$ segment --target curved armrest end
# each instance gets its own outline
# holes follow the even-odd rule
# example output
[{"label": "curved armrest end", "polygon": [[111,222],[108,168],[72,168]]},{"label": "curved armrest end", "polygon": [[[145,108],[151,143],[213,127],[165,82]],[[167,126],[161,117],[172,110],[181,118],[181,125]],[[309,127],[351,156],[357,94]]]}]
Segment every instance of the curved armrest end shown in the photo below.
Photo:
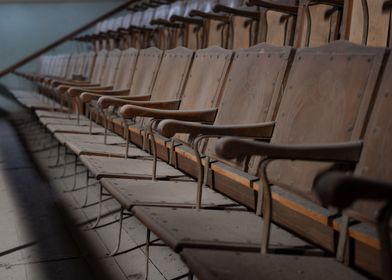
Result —
[{"label": "curved armrest end", "polygon": [[342,209],[348,207],[355,201],[359,199],[384,200],[392,200],[392,182],[383,182],[362,178],[354,177],[351,175],[336,171],[331,172],[323,173],[316,177],[314,184],[314,190],[320,199],[324,204],[331,205]]}]

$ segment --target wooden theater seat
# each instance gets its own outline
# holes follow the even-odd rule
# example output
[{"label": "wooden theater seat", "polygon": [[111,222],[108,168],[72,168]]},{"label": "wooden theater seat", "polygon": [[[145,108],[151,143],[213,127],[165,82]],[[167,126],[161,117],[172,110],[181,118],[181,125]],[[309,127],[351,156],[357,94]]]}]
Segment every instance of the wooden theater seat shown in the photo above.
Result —
[{"label": "wooden theater seat", "polygon": [[[210,48],[198,51],[195,55],[195,60],[190,71],[190,75],[186,84],[179,109],[182,110],[187,110],[187,114],[192,117],[203,117],[207,121],[214,117],[216,112],[215,106],[219,103],[220,99],[221,88],[224,82],[226,74],[230,64],[232,55],[232,51],[226,50],[216,47]],[[123,171],[120,177],[135,177],[135,173],[132,170],[133,161],[135,165],[141,160],[122,159],[88,156],[82,156],[80,158],[83,163],[88,166],[90,170],[97,178],[110,176],[110,174],[117,174],[116,168],[121,168]],[[161,178],[167,176],[157,168],[152,168],[156,162],[156,155],[154,155],[155,161],[147,163],[150,167],[144,170],[145,177],[155,177],[155,171],[159,173]],[[167,114],[176,114],[175,110],[170,110],[150,109],[147,110],[162,112],[167,112]],[[132,118],[138,116],[143,117],[143,114],[136,114],[129,116],[125,113],[122,117]],[[126,105],[123,107],[134,108],[146,108],[133,105]],[[180,174],[173,168],[173,176],[177,176]],[[139,178],[142,174],[137,174]],[[143,164],[147,164],[144,160]]]},{"label": "wooden theater seat", "polygon": [[[263,233],[261,241],[263,253],[268,251],[269,228],[274,203],[269,185],[277,185],[296,194],[299,194],[313,203],[318,203],[311,192],[312,182],[316,174],[334,166],[326,162],[338,161],[349,170],[358,160],[360,155],[362,134],[367,124],[367,118],[372,108],[372,101],[377,95],[377,83],[385,56],[385,49],[363,47],[344,42],[337,42],[323,47],[297,50],[287,80],[275,121],[275,126],[269,143],[254,143],[265,147],[267,158],[263,158],[260,172],[261,180],[257,183],[263,194],[258,196],[256,214],[263,214]],[[239,251],[240,246],[226,241],[212,240],[205,236],[198,210],[185,212],[189,210],[175,209],[144,208],[136,207],[131,210],[142,222],[165,242],[176,245],[175,249],[195,246],[205,248],[231,248]],[[207,124],[197,126],[183,122],[166,121],[160,124],[160,131],[164,134],[167,129],[169,136],[176,132],[181,133],[220,135],[224,134],[224,130],[209,128]],[[219,231],[225,224],[234,225],[242,218],[230,218],[231,214],[227,212],[220,212],[220,219],[210,231]],[[187,234],[181,232],[182,227],[177,219],[183,213],[191,222],[193,230],[187,229]],[[249,172],[259,170],[258,160],[254,159],[249,166]],[[287,154],[288,161],[279,161],[281,155],[286,149],[293,152]],[[232,149],[247,156],[246,150],[232,145]],[[319,68],[320,63],[324,65],[328,64],[326,72]],[[207,217],[210,210],[204,209],[202,215]],[[202,196],[199,191],[198,203],[202,203]],[[248,244],[244,242],[244,250],[248,250]],[[290,161],[298,155],[298,161]],[[271,159],[267,156],[270,150]],[[291,151],[290,145],[295,145]],[[334,145],[335,142],[344,143]],[[304,81],[298,84],[298,80]],[[309,145],[309,151],[305,150]],[[167,214],[170,210],[173,214]],[[322,71],[322,75],[317,71]]]},{"label": "wooden theater seat", "polygon": [[[323,279],[368,279],[340,263],[339,259],[277,255],[229,251],[207,250],[192,248],[186,248],[180,255],[194,273],[201,279],[240,279],[244,276],[248,279],[258,279],[262,278],[269,279],[313,279],[321,276],[319,272],[323,271]],[[391,216],[391,210],[392,187],[389,183],[354,177],[339,172],[330,172],[318,177],[314,188],[319,197],[326,205],[330,204],[341,209],[349,207],[353,202],[362,201],[380,201],[385,205],[377,218],[378,232],[381,243],[382,256],[381,267],[381,273],[382,279],[390,279],[392,274],[390,264],[391,260],[390,235],[389,223]],[[258,151],[254,145],[250,150]],[[345,232],[341,231],[340,235],[344,236]],[[220,149],[224,153],[224,148]],[[250,144],[243,142],[244,145]]]}]

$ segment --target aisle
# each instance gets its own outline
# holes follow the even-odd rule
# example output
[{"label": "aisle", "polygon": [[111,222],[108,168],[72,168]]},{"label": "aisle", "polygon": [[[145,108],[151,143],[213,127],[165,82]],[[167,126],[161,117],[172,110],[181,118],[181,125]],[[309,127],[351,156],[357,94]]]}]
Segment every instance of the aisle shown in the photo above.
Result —
[{"label": "aisle", "polygon": [[26,153],[13,128],[5,119],[0,119],[0,279],[43,279],[94,279],[71,236],[64,224],[46,181],[37,170],[32,161],[27,157]]}]

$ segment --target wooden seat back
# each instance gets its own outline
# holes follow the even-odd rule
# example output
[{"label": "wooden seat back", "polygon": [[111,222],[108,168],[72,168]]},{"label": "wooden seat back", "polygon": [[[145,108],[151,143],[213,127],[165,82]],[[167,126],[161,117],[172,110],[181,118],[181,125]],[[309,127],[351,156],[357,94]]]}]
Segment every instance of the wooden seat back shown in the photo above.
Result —
[{"label": "wooden seat back", "polygon": [[[392,91],[390,83],[392,79],[392,58],[390,57],[386,66],[379,89],[367,128],[364,139],[364,145],[362,151],[360,160],[356,167],[355,175],[369,179],[392,182],[392,166],[390,163],[392,160],[392,120],[390,116],[392,105]],[[355,203],[352,208],[354,213],[350,214],[361,220],[376,223],[376,215],[384,204],[379,202],[367,201],[362,200]]]},{"label": "wooden seat back", "polygon": [[51,66],[51,71],[50,76],[55,77],[57,77],[59,75],[60,65],[60,56],[58,55],[54,55],[52,59],[51,65],[50,68]]},{"label": "wooden seat back", "polygon": [[86,53],[83,61],[81,73],[83,77],[84,77],[88,80],[91,80],[94,67],[96,58],[97,56],[95,52],[91,51],[91,52]]},{"label": "wooden seat back", "polygon": [[101,78],[103,73],[107,58],[108,52],[104,49],[100,51],[97,54],[94,65],[93,70],[91,76],[90,82],[94,84],[98,84],[101,82]]},{"label": "wooden seat back", "polygon": [[[216,125],[234,124],[245,124],[267,122],[274,120],[281,96],[285,74],[291,59],[293,51],[291,47],[277,47],[263,43],[250,48],[239,50],[235,53],[225,86],[224,85],[223,94],[215,122]],[[205,154],[216,159],[215,148],[215,144],[216,140],[213,138],[208,141],[207,149]],[[242,167],[244,162],[232,161],[225,161],[220,158],[218,159],[236,167]]]},{"label": "wooden seat back", "polygon": [[[260,17],[259,24],[257,32],[257,42],[266,42],[278,46],[293,45],[294,37],[297,15],[288,13],[278,10],[268,9],[261,7],[260,10]],[[294,6],[294,7],[298,5],[298,0],[276,0],[269,2],[274,2],[285,5]]]},{"label": "wooden seat back", "polygon": [[233,51],[214,46],[196,51],[195,56],[184,91],[182,98],[180,109],[203,109],[218,106],[220,100],[222,87],[225,81],[227,72],[232,59]]},{"label": "wooden seat back", "polygon": [[139,52],[138,50],[133,48],[131,48],[124,50],[121,54],[120,59],[114,80],[113,84],[115,90],[127,89],[131,87],[131,85],[133,74],[135,70],[136,63],[138,56]]},{"label": "wooden seat back", "polygon": [[72,54],[64,54],[62,55],[61,56],[61,65],[59,73],[59,77],[64,78],[67,76],[67,70],[69,66],[71,55]]},{"label": "wooden seat back", "polygon": [[108,56],[103,71],[101,78],[100,84],[103,86],[110,86],[114,85],[114,80],[116,76],[118,68],[118,66],[122,52],[118,49],[114,49],[108,52]]},{"label": "wooden seat back", "polygon": [[[183,47],[177,47],[177,48],[165,51],[154,83],[151,92],[151,101],[160,101],[180,99],[182,95],[184,86],[187,79],[189,70],[191,66],[194,53],[194,51]],[[149,118],[136,118],[136,122],[140,124],[148,124]]]},{"label": "wooden seat back", "polygon": [[[274,144],[324,144],[358,140],[362,138],[367,121],[370,108],[375,96],[378,79],[384,61],[386,50],[382,48],[371,48],[357,45],[344,41],[338,41],[319,48],[305,48],[297,50],[288,78],[276,119],[276,124],[271,141]],[[318,202],[311,189],[315,175],[334,166],[328,163],[281,160],[271,162],[267,170],[268,178],[271,183],[289,189],[308,199]]]},{"label": "wooden seat back", "polygon": [[129,95],[133,96],[146,95],[150,94],[154,81],[156,77],[163,54],[162,50],[152,47],[153,48],[144,49],[140,51],[133,76]]},{"label": "wooden seat back", "polygon": [[[226,78],[232,59],[233,51],[214,46],[196,51],[193,63],[189,73],[188,79],[185,86],[180,106],[180,110],[203,109],[218,107],[221,99],[222,88],[226,80]],[[177,135],[176,138],[183,141],[188,141],[188,137],[181,135]]]},{"label": "wooden seat back", "polygon": [[75,70],[76,67],[78,62],[79,56],[79,54],[78,53],[75,53],[71,54],[67,68],[65,75],[65,79],[69,79],[68,80],[72,79],[73,76],[76,71]]},{"label": "wooden seat back", "polygon": [[187,78],[190,66],[191,66],[194,53],[194,51],[183,47],[177,47],[177,48],[165,51],[159,69],[157,76],[151,91],[151,100],[154,101],[164,100],[177,99],[181,98],[183,90],[183,88]]}]

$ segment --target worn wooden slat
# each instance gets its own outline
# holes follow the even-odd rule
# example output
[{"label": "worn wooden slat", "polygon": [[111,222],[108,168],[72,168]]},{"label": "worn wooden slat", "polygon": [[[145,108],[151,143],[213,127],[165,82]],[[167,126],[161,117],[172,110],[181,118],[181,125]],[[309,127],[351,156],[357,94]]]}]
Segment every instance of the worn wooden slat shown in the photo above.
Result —
[{"label": "worn wooden slat", "polygon": [[[362,139],[363,131],[366,126],[368,113],[374,97],[379,75],[384,58],[385,48],[368,48],[342,41],[318,48],[311,48],[298,50],[292,66],[276,121],[276,126],[270,143],[283,144],[309,144],[351,141]],[[268,175],[270,182],[280,186],[284,186],[312,200],[317,201],[312,191],[312,183],[315,175],[324,170],[331,167],[331,164],[325,163],[293,161],[279,161],[272,161],[268,168]]]}]

